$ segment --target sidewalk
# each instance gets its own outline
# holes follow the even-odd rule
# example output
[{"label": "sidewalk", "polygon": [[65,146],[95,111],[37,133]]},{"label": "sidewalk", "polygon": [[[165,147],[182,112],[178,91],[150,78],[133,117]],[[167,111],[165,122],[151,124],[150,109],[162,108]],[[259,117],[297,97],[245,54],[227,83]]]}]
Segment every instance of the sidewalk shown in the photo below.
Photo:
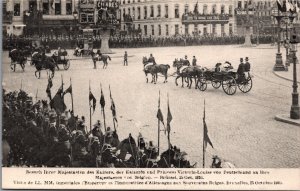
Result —
[{"label": "sidewalk", "polygon": [[[273,71],[274,75],[275,75],[280,78],[293,82],[293,64],[292,64],[288,67],[288,71]],[[297,66],[297,83],[300,84],[300,66],[298,63]]]}]

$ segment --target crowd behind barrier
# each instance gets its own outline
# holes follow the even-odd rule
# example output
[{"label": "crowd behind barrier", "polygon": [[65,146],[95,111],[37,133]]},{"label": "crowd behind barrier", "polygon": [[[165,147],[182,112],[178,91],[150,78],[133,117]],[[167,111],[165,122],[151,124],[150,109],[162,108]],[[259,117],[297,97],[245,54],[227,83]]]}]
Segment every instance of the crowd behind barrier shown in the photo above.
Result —
[{"label": "crowd behind barrier", "polygon": [[[210,36],[182,36],[160,37],[155,37],[147,36],[149,37],[131,36],[112,36],[109,41],[109,46],[112,48],[127,48],[158,47],[181,46],[188,46],[211,45],[222,45],[239,44],[243,44],[246,39],[242,36],[226,36],[222,37]],[[68,49],[73,49],[77,47],[83,48],[83,38],[79,37],[59,37],[55,38],[43,37],[41,39],[41,44],[44,46],[49,46],[50,49],[57,49],[57,47],[62,47]],[[3,37],[3,50],[10,50],[11,48],[20,47],[30,46],[34,40],[34,38],[26,36],[27,37]],[[257,38],[257,36],[252,36],[251,40],[253,44],[256,44],[258,39],[260,44],[270,44],[277,40],[271,35],[262,35]],[[101,47],[101,40],[99,36],[95,36],[89,40],[93,45],[93,49],[97,49]]]}]

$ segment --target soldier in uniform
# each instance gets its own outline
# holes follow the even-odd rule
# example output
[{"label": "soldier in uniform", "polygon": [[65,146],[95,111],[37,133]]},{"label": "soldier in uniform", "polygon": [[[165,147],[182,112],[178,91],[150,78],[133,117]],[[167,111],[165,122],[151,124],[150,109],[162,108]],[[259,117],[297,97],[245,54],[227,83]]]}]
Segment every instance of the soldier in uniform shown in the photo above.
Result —
[{"label": "soldier in uniform", "polygon": [[128,58],[127,51],[125,51],[124,58],[124,67],[125,65],[128,66]]},{"label": "soldier in uniform", "polygon": [[193,56],[192,65],[195,66],[197,65],[197,58],[196,60],[195,56]]}]

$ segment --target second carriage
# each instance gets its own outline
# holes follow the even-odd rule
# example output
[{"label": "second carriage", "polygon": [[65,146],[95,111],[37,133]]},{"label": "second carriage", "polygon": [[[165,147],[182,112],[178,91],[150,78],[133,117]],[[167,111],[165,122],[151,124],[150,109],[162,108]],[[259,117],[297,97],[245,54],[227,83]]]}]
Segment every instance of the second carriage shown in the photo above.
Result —
[{"label": "second carriage", "polygon": [[210,84],[209,83],[216,89],[220,88],[222,86],[223,91],[228,95],[233,95],[236,93],[237,87],[244,93],[248,93],[252,88],[253,82],[252,83],[252,78],[250,74],[250,72],[246,72],[241,75],[239,75],[232,67],[228,67],[223,70],[213,70],[205,69],[203,72],[203,76],[199,77],[197,85],[199,89],[199,90],[204,91],[207,89],[207,84]]}]

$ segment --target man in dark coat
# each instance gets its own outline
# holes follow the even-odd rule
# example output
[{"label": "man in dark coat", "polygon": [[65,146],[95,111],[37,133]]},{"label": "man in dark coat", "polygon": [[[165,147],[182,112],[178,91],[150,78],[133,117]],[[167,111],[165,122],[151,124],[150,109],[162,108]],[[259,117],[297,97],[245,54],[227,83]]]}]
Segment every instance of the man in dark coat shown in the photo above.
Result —
[{"label": "man in dark coat", "polygon": [[243,58],[240,58],[240,63],[237,70],[238,77],[237,81],[240,82],[243,80],[244,76],[245,68],[245,64],[243,62]]}]

